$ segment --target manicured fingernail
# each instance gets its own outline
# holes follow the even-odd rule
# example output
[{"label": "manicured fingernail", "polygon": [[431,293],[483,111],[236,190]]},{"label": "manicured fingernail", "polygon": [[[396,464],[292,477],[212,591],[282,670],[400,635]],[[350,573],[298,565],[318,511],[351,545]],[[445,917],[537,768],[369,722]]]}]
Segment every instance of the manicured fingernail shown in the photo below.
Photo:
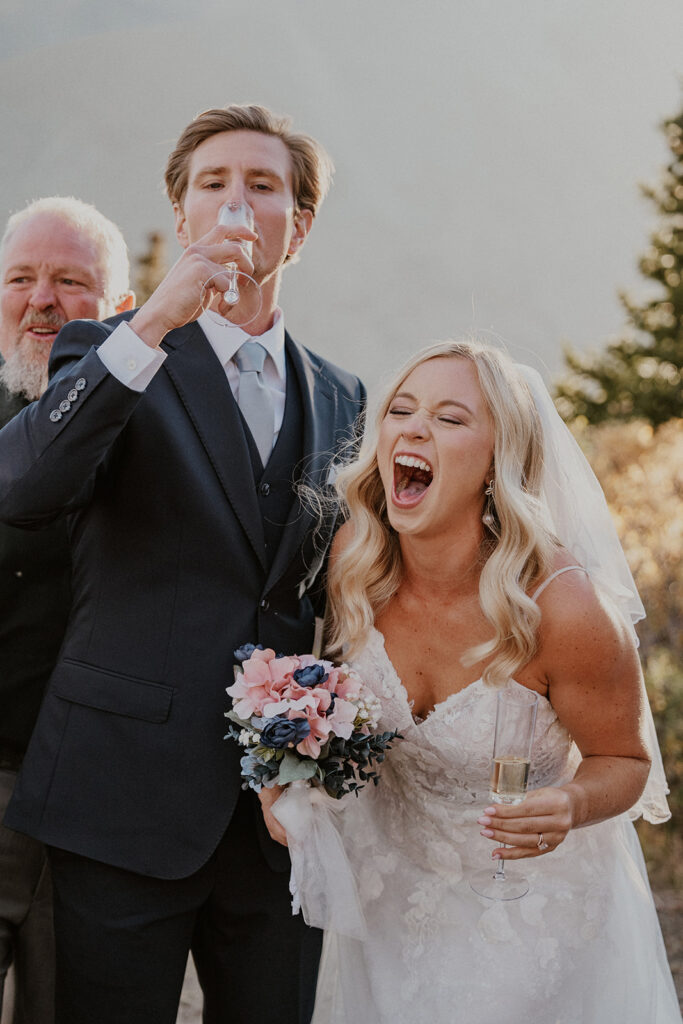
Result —
[{"label": "manicured fingernail", "polygon": [[496,813],[496,807],[492,806],[490,807],[485,808],[483,813],[486,815],[495,815]]},{"label": "manicured fingernail", "polygon": [[483,816],[479,818],[478,817],[477,822],[480,824],[485,826],[491,824],[491,820],[488,816]]},{"label": "manicured fingernail", "polygon": [[496,851],[494,851],[491,856],[492,856],[492,859],[500,859],[501,855]]},{"label": "manicured fingernail", "polygon": [[494,834],[493,830],[489,829],[485,829],[481,830],[480,835],[481,835],[488,838],[493,838]]}]

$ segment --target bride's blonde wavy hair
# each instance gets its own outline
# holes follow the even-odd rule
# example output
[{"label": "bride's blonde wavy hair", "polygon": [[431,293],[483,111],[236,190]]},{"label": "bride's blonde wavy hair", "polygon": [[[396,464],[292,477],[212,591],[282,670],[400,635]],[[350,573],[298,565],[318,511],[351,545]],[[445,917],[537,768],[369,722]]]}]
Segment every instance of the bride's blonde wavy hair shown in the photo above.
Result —
[{"label": "bride's blonde wavy hair", "polygon": [[380,404],[373,431],[368,431],[357,460],[343,469],[334,483],[353,529],[351,539],[335,561],[328,578],[330,652],[352,656],[362,644],[374,621],[398,590],[404,574],[399,539],[388,520],[386,498],[377,463],[377,435],[394,396],[410,373],[424,362],[441,357],[466,359],[473,364],[494,426],[495,528],[484,532],[479,592],[481,607],[493,630],[491,639],[467,651],[462,660],[466,666],[490,659],[482,674],[485,683],[501,684],[532,658],[536,650],[540,611],[529,595],[530,588],[549,573],[558,543],[546,527],[539,498],[543,460],[542,431],[536,408],[523,376],[504,351],[473,340],[439,342],[421,350],[403,366],[388,388]]}]

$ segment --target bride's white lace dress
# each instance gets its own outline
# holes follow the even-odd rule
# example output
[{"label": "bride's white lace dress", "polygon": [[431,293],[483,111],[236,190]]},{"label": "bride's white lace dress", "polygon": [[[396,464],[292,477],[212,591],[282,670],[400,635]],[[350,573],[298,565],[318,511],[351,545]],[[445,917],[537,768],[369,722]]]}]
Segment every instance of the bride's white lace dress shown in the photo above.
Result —
[{"label": "bride's white lace dress", "polygon": [[[481,837],[477,819],[489,802],[488,783],[497,691],[478,681],[440,703],[422,723],[414,722],[406,693],[386,653],[381,634],[374,630],[355,666],[383,703],[382,728],[399,729],[404,739],[395,743],[382,769],[380,786],[366,788],[357,799],[345,798],[338,818],[367,922],[367,939],[363,942],[340,936],[327,935],[314,1024],[604,1024],[673,1024],[681,1019],[638,840],[627,815],[571,832],[556,852],[509,864],[508,871],[523,871],[530,881],[530,894],[516,902],[492,902],[476,895],[468,885],[471,874],[491,861],[492,842]],[[540,699],[529,786],[560,784],[574,776],[579,754],[547,700]]]}]

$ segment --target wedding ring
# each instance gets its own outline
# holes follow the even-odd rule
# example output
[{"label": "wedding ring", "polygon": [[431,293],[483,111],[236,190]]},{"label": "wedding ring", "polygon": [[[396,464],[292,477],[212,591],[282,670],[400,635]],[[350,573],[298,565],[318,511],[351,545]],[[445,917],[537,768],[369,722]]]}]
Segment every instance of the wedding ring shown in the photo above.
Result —
[{"label": "wedding ring", "polygon": [[544,842],[542,832],[539,835],[537,846],[539,850],[544,851],[549,848],[549,843]]}]

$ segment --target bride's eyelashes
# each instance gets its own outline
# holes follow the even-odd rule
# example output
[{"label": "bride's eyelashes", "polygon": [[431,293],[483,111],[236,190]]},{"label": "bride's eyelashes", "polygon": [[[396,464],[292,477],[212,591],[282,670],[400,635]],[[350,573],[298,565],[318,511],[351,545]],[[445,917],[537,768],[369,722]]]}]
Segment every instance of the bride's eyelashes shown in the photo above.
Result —
[{"label": "bride's eyelashes", "polygon": [[[428,414],[430,419],[446,424],[456,426],[463,425],[463,420],[459,417],[448,414],[439,414],[441,415]],[[404,407],[391,407],[388,411],[388,415],[396,418],[407,417],[413,414],[414,410],[408,409]]]}]

